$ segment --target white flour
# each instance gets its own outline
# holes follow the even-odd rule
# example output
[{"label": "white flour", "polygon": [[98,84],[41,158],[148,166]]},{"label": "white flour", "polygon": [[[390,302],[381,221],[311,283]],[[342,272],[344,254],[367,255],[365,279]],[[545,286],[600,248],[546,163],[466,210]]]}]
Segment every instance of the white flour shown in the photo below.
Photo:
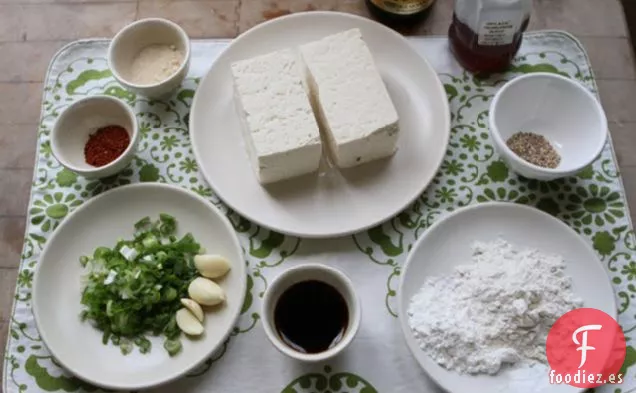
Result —
[{"label": "white flour", "polygon": [[537,362],[546,363],[545,342],[549,328],[563,314],[582,305],[581,301],[572,294],[571,279],[565,275],[565,264],[560,256],[543,254],[537,250],[519,250],[501,239],[490,243],[474,243],[472,263],[456,267],[452,274],[427,279],[421,289],[411,300],[408,310],[409,324],[421,348],[443,367],[463,373],[475,374],[479,373],[496,374],[506,364],[510,365]]},{"label": "white flour", "polygon": [[184,54],[173,45],[154,44],[143,48],[133,59],[130,70],[130,78],[132,82],[144,85],[162,82],[176,72],[180,67],[184,59]]}]

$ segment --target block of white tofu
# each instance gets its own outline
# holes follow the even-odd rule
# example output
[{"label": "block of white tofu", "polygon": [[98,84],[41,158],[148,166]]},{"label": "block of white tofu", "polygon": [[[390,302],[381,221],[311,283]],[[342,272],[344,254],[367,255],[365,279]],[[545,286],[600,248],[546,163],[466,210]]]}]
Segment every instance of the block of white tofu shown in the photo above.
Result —
[{"label": "block of white tofu", "polygon": [[359,29],[351,29],[301,46],[300,50],[303,61],[315,111],[330,151],[330,156],[337,166],[345,168],[393,155],[395,151],[399,133],[397,112],[377,68],[371,53],[363,39]]},{"label": "block of white tofu", "polygon": [[261,183],[270,183],[313,172],[318,169],[322,149],[319,129],[304,84],[303,68],[297,52],[287,49],[233,63],[231,67],[233,78],[235,106],[242,123],[242,131],[247,152],[256,175]]}]

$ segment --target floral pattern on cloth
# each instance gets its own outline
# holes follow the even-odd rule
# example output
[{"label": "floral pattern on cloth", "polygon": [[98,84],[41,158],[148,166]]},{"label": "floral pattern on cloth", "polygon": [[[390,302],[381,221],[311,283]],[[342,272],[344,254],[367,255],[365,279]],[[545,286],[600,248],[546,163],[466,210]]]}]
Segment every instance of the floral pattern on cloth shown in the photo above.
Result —
[{"label": "floral pattern on cloth", "polygon": [[[226,342],[209,360],[180,380],[155,390],[164,392],[253,391],[308,393],[441,391],[421,371],[405,346],[397,320],[397,289],[402,266],[413,243],[431,224],[448,212],[467,205],[491,201],[504,201],[530,205],[561,219],[592,244],[606,268],[616,293],[620,319],[627,338],[627,358],[622,370],[626,375],[623,385],[599,387],[598,392],[629,393],[636,390],[636,352],[632,339],[636,325],[636,243],[624,192],[611,143],[607,145],[599,159],[574,177],[547,182],[524,179],[511,172],[496,154],[487,130],[488,106],[498,88],[513,77],[530,72],[552,72],[575,79],[596,93],[596,86],[587,55],[577,40],[562,32],[528,33],[510,72],[481,81],[462,71],[453,61],[442,38],[411,39],[414,47],[432,61],[440,76],[450,102],[452,121],[450,144],[436,177],[426,191],[407,209],[381,225],[342,239],[310,240],[288,236],[263,228],[238,215],[219,200],[199,172],[188,134],[189,109],[199,81],[215,57],[227,46],[228,41],[194,41],[191,73],[178,92],[165,101],[150,100],[126,91],[113,78],[106,63],[107,40],[78,41],[62,49],[51,63],[46,79],[38,137],[38,151],[29,206],[25,239],[11,319],[3,376],[3,390],[8,393],[37,392],[87,392],[102,391],[66,372],[48,352],[37,331],[31,310],[31,296],[33,273],[45,243],[61,222],[83,202],[112,188],[138,182],[162,182],[180,185],[208,199],[228,216],[240,238],[248,266],[247,292],[239,321]],[[362,330],[345,355],[326,364],[297,365],[273,349],[260,328],[260,303],[269,281],[285,268],[309,258],[328,259],[351,274],[360,291],[365,311]],[[142,136],[134,162],[117,176],[100,180],[87,180],[63,168],[52,156],[49,137],[52,125],[63,109],[78,99],[95,93],[118,97],[132,106],[137,115]]]}]

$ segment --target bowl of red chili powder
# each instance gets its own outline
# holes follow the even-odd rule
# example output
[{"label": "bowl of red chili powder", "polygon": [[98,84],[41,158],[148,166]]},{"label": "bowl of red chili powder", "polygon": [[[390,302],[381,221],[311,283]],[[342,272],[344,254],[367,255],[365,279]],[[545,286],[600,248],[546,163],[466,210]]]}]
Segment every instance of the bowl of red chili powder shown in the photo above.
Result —
[{"label": "bowl of red chili powder", "polygon": [[108,96],[92,96],[77,101],[63,111],[54,126],[51,135],[51,148],[54,156],[66,168],[87,178],[101,178],[114,175],[128,166],[135,154],[139,138],[139,134],[136,116],[129,105],[119,99]]}]

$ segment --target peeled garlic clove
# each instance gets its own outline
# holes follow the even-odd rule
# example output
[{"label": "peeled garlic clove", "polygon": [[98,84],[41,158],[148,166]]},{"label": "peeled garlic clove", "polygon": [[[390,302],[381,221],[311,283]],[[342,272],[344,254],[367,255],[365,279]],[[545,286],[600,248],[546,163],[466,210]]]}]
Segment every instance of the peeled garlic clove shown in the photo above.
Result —
[{"label": "peeled garlic clove", "polygon": [[212,306],[222,303],[225,299],[225,294],[223,290],[219,285],[212,281],[202,277],[197,277],[189,284],[188,291],[190,298],[201,305]]},{"label": "peeled garlic clove", "polygon": [[183,308],[178,310],[176,314],[176,321],[177,325],[185,334],[190,335],[196,336],[202,334],[204,329],[202,323],[187,309]]},{"label": "peeled garlic clove", "polygon": [[192,299],[182,298],[181,300],[181,304],[189,310],[196,318],[198,320],[203,323],[204,318],[204,314],[202,309],[200,305],[193,300]]},{"label": "peeled garlic clove", "polygon": [[194,262],[195,266],[198,270],[202,276],[209,278],[217,278],[222,276],[226,274],[231,268],[231,266],[227,259],[219,255],[206,254],[204,255],[196,255],[194,258]]}]

